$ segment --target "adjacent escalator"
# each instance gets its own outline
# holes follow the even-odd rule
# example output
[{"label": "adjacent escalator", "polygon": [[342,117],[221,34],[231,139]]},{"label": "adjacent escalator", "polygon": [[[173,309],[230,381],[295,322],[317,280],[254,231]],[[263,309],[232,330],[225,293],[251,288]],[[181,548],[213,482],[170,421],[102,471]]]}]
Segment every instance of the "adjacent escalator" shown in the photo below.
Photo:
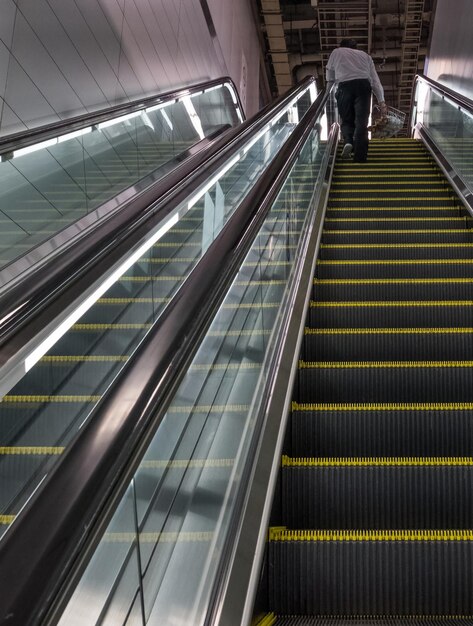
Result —
[{"label": "adjacent escalator", "polygon": [[[242,117],[235,90],[229,79],[222,79],[175,91],[73,119],[69,124],[61,123],[4,139],[0,143],[0,178],[2,185],[0,196],[0,269],[84,217],[97,220],[113,211],[123,201],[176,168],[192,151],[192,146],[205,143],[221,131],[240,124]],[[119,194],[129,189],[126,198],[117,198]],[[80,224],[72,234],[85,228]],[[93,213],[101,206],[100,214]],[[110,200],[110,206],[102,206]]]},{"label": "adjacent escalator", "polygon": [[54,346],[2,399],[0,414],[0,527],[5,531],[44,476],[58,460],[116,377],[203,255],[210,244],[292,131],[293,127],[282,118],[279,123],[265,129],[256,143],[250,138],[245,154],[239,160],[231,159],[227,171],[199,194],[184,201],[183,216],[147,252],[138,259]]},{"label": "adjacent escalator", "polygon": [[368,164],[338,160],[332,182],[304,339],[269,536],[267,563],[269,613],[261,623],[266,625],[311,626],[322,624],[472,624],[473,530],[473,362],[470,357],[473,339],[473,234],[470,217],[421,142],[406,138],[371,142]]}]

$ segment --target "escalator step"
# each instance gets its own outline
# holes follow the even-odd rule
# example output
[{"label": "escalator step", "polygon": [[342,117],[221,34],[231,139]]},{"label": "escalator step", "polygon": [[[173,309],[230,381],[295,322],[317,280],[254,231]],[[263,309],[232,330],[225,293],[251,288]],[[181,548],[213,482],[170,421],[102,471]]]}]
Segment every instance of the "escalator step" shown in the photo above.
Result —
[{"label": "escalator step", "polygon": [[403,230],[411,228],[416,228],[420,227],[427,228],[451,229],[456,227],[461,229],[467,227],[467,218],[458,216],[452,217],[414,217],[410,216],[402,217],[364,217],[332,217],[331,215],[325,218],[324,228],[331,231],[340,230],[363,230],[377,228],[381,228],[394,229],[399,228]]},{"label": "escalator step", "polygon": [[387,301],[371,302],[349,301],[341,302],[311,301],[309,311],[308,322],[311,327],[323,328],[328,327],[334,328],[343,327],[349,328],[416,327],[470,327],[473,313],[473,301],[461,300],[439,301]]},{"label": "escalator step", "polygon": [[467,402],[472,399],[473,379],[473,361],[386,361],[376,362],[372,361],[338,362],[307,362],[299,361],[298,383],[295,400],[302,403],[313,402],[359,402],[363,403],[392,402]]},{"label": "escalator step", "polygon": [[319,256],[320,260],[370,260],[407,259],[468,258],[471,254],[473,250],[473,243],[439,243],[427,242],[429,243],[381,244],[321,244]]},{"label": "escalator step", "polygon": [[319,329],[305,328],[301,356],[304,361],[345,360],[372,360],[376,361],[389,360],[453,360],[457,359],[468,360],[473,353],[473,328],[407,328],[353,329],[348,328],[334,329]]},{"label": "escalator step", "polygon": [[453,300],[457,299],[468,300],[473,300],[473,278],[379,278],[346,279],[314,279],[313,296],[314,300],[341,302],[349,300],[370,301],[397,300],[403,301],[414,300]]},{"label": "escalator step", "polygon": [[473,277],[473,257],[460,259],[434,259],[368,260],[341,261],[335,260],[318,260],[316,267],[316,276],[320,279],[378,279],[401,278],[409,279],[420,278],[464,278]]},{"label": "escalator step", "polygon": [[347,530],[357,528],[378,530],[385,529],[468,529],[473,527],[473,501],[470,496],[473,486],[473,458],[432,458],[428,457],[374,458],[367,457],[349,458],[295,458],[284,456],[282,460],[282,509],[284,524],[290,528]]},{"label": "escalator step", "polygon": [[346,616],[287,616],[279,615],[266,623],[258,623],[257,626],[472,626],[473,622],[473,616],[435,616],[431,615],[419,616],[386,615],[368,616],[362,615],[358,616],[354,615]]},{"label": "escalator step", "polygon": [[430,229],[426,228],[410,229],[377,229],[361,231],[357,230],[341,230],[325,229],[323,232],[322,242],[325,244],[378,244],[437,243],[473,243],[473,231],[469,229]]},{"label": "escalator step", "polygon": [[362,457],[457,456],[469,456],[473,448],[473,403],[435,404],[420,403],[416,404],[301,404],[293,403],[286,453],[298,457],[335,457],[358,456]]},{"label": "escalator step", "polygon": [[467,218],[460,207],[378,207],[348,208],[327,208],[326,215],[327,219],[390,219],[414,219],[423,220],[428,223],[429,218],[436,221],[439,219]]},{"label": "escalator step", "polygon": [[273,528],[270,532],[269,553],[271,565],[269,569],[269,592],[271,610],[279,614],[358,615],[467,615],[473,613],[473,595],[470,590],[473,573],[473,533],[469,531],[289,531]]}]

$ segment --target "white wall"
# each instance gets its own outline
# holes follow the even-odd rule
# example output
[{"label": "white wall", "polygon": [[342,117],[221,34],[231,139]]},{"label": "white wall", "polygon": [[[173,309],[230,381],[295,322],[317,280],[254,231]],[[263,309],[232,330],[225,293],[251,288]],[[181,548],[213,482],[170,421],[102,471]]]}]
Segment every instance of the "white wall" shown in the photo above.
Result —
[{"label": "white wall", "polygon": [[[255,53],[256,33],[250,31],[248,0],[214,0],[212,9],[216,14],[218,40],[211,35],[199,0],[0,0],[0,136],[170,89],[229,74],[239,87],[242,49],[249,62]],[[254,112],[258,96],[257,66],[251,70],[257,76],[251,78],[247,98],[249,111]],[[227,19],[236,21],[228,25]]]},{"label": "white wall", "polygon": [[425,73],[429,77],[473,99],[473,0],[437,0],[437,6],[434,21],[431,41]]},{"label": "white wall", "polygon": [[[222,51],[228,70],[238,89],[242,98],[245,110],[248,116],[256,113],[259,108],[259,75],[260,53],[258,36],[250,2],[256,0],[208,0],[208,4],[211,11],[218,39],[222,44]],[[242,83],[246,81],[246,96]]]}]

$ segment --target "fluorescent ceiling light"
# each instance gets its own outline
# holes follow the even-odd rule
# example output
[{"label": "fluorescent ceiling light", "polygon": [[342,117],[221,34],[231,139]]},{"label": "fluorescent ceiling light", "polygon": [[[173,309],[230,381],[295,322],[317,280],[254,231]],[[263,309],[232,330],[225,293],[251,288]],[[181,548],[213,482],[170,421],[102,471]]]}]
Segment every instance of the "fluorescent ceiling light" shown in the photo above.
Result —
[{"label": "fluorescent ceiling light", "polygon": [[161,112],[163,116],[163,117],[171,131],[173,130],[173,125],[169,117],[165,111],[163,109]]},{"label": "fluorescent ceiling light", "polygon": [[179,213],[177,213],[169,219],[145,242],[129,257],[98,287],[64,320],[51,333],[51,334],[36,347],[25,360],[25,372],[28,372],[33,366],[67,331],[72,325],[76,323],[111,286],[137,261],[173,226],[179,221]]},{"label": "fluorescent ceiling light", "polygon": [[191,101],[190,97],[186,96],[182,100],[187,112],[194,127],[200,139],[204,139],[205,137],[202,126],[200,118],[197,113],[192,102]]},{"label": "fluorescent ceiling light", "polygon": [[204,93],[208,93],[222,88],[222,85],[217,85],[212,87],[211,87],[204,90]]},{"label": "fluorescent ceiling light", "polygon": [[243,153],[246,154],[261,137],[269,131],[270,125],[268,124],[243,148]]},{"label": "fluorescent ceiling light", "polygon": [[233,87],[230,83],[225,83],[224,85],[229,91],[231,95],[233,103],[236,105],[238,104],[238,101],[236,96],[235,91]]},{"label": "fluorescent ceiling light", "polygon": [[188,201],[188,210],[192,208],[205,194],[208,190],[212,188],[220,178],[240,160],[240,155],[237,155],[230,161],[213,177]]},{"label": "fluorescent ceiling light", "polygon": [[153,106],[146,109],[146,112],[149,113],[158,110],[162,109],[173,104],[178,100],[174,99],[173,99]]},{"label": "fluorescent ceiling light", "polygon": [[57,144],[58,141],[57,137],[23,148],[13,151],[13,158],[19,157],[51,146]]},{"label": "fluorescent ceiling light", "polygon": [[132,113],[115,118],[102,122],[98,124],[97,128],[100,129],[106,128],[116,124],[121,123],[138,116],[141,115],[141,111],[137,111]]},{"label": "fluorescent ceiling light", "polygon": [[67,134],[62,136],[58,137],[58,143],[63,143],[61,142],[67,141],[71,139],[76,138],[83,135],[91,132],[92,131],[92,127],[87,127]]}]

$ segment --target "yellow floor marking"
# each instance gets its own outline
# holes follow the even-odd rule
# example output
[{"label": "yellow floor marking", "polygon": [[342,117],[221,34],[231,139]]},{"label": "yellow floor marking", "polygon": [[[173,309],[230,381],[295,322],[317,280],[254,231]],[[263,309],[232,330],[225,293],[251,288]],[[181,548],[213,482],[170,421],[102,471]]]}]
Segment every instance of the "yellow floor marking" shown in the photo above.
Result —
[{"label": "yellow floor marking", "polygon": [[12,523],[16,517],[16,515],[0,515],[0,524],[7,525]]}]

